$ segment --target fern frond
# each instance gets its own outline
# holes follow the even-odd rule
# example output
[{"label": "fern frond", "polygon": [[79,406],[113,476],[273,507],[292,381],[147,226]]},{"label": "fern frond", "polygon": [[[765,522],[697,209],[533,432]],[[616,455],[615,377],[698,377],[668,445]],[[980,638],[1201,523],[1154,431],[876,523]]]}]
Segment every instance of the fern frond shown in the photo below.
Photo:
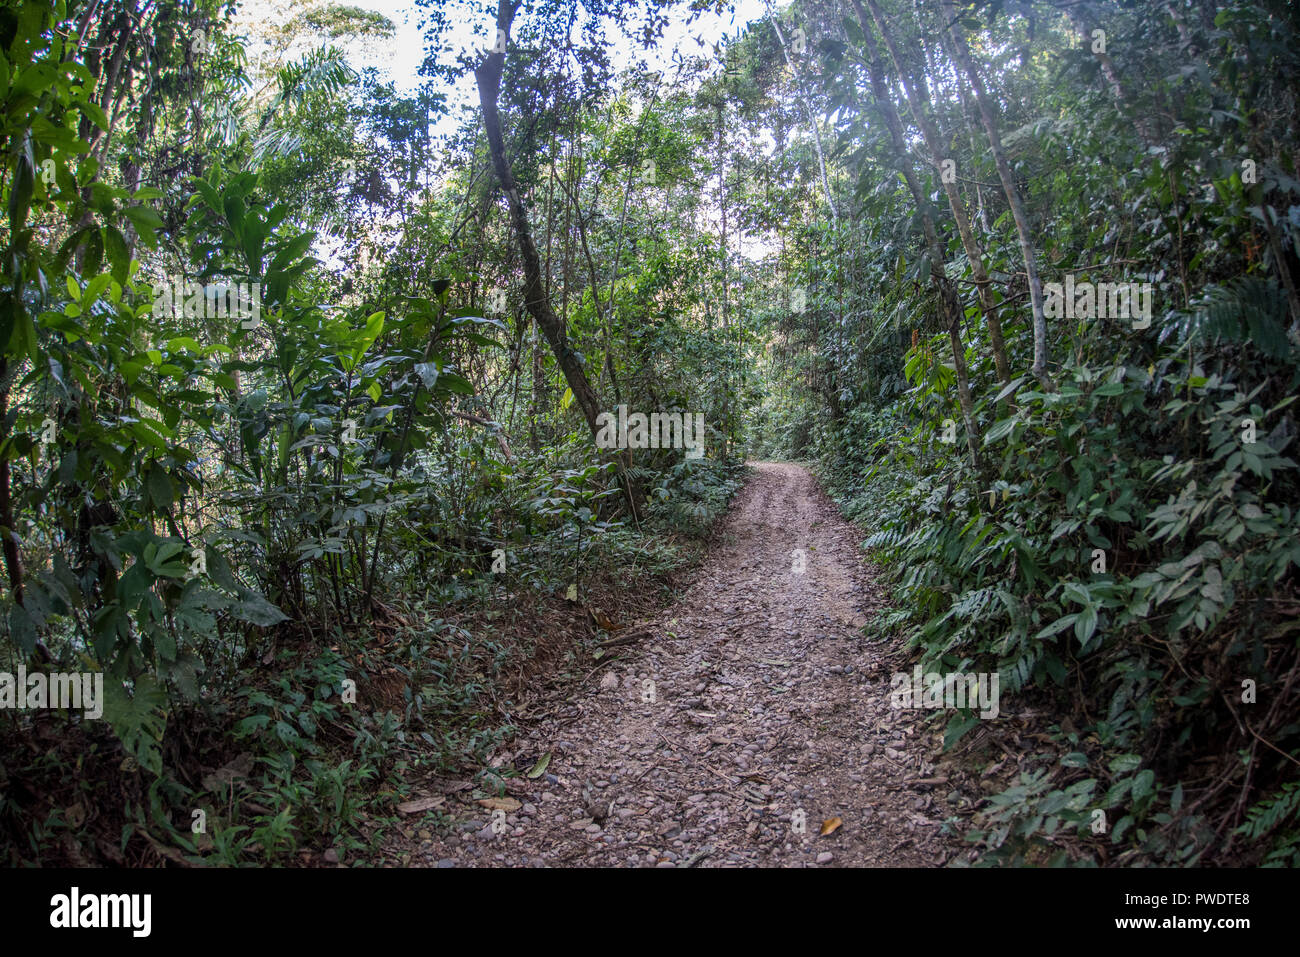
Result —
[{"label": "fern frond", "polygon": [[1201,338],[1212,342],[1249,343],[1269,358],[1284,359],[1290,354],[1291,346],[1287,336],[1289,310],[1285,291],[1274,280],[1257,277],[1242,277],[1225,284],[1209,286],[1193,312],[1182,314],[1172,331],[1183,339]]},{"label": "fern frond", "polygon": [[1253,840],[1269,833],[1294,816],[1300,807],[1300,780],[1283,785],[1279,791],[1255,805],[1247,813],[1247,820],[1236,830],[1240,833]]}]

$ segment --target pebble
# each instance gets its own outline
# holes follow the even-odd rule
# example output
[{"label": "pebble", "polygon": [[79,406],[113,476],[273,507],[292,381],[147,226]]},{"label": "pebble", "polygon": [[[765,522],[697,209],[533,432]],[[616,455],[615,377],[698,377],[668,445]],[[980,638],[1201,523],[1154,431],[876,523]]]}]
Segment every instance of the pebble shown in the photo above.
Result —
[{"label": "pebble", "polygon": [[[437,860],[436,867],[474,866],[495,861],[552,866],[554,849],[540,834],[569,829],[572,843],[618,850],[591,861],[635,867],[680,867],[699,849],[703,834],[750,834],[745,850],[720,847],[712,862],[728,866],[764,864],[826,866],[837,860],[814,826],[833,814],[878,826],[882,810],[844,800],[886,775],[895,777],[902,769],[873,761],[878,753],[929,776],[921,758],[929,739],[910,733],[910,724],[881,705],[875,692],[880,670],[839,618],[821,613],[832,606],[802,593],[776,611],[755,577],[769,574],[767,555],[725,570],[715,583],[725,597],[711,610],[705,601],[685,605],[700,616],[671,622],[675,639],[659,636],[637,665],[606,667],[597,682],[604,693],[594,716],[639,700],[640,680],[651,678],[670,702],[662,729],[672,740],[668,749],[637,724],[588,720],[573,727],[574,741],[554,740],[541,730],[535,747],[555,754],[555,769],[515,793],[525,804],[505,818],[511,828],[497,835],[481,816],[444,853],[454,848],[460,857]],[[743,784],[746,799],[733,818],[732,797],[716,792],[689,793],[690,785],[714,787],[718,782],[701,770],[701,757],[734,779],[761,771]],[[932,796],[914,801],[916,792],[889,799],[883,810],[891,816],[906,808],[922,811],[971,802],[958,792],[935,790]],[[573,814],[579,805],[611,803],[609,817],[601,822]],[[791,835],[791,808],[807,809],[807,834]],[[842,605],[860,587],[839,580],[831,588]],[[855,740],[839,735],[839,718],[865,729]],[[754,667],[763,655],[791,663],[780,669]],[[753,627],[758,641],[747,648],[745,629]],[[826,682],[826,676],[853,676],[845,683]],[[867,670],[843,663],[845,659],[861,660]]]}]

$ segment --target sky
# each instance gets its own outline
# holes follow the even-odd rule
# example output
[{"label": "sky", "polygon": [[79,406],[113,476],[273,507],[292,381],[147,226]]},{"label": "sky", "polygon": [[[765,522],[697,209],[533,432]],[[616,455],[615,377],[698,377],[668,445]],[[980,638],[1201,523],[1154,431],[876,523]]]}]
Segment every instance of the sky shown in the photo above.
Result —
[{"label": "sky", "polygon": [[[672,73],[674,50],[685,56],[708,56],[712,44],[736,38],[749,23],[765,16],[767,0],[732,0],[733,12],[702,15],[688,24],[688,3],[682,0],[668,11],[669,22],[658,45],[646,51],[615,28],[609,31],[612,63],[617,73],[644,61],[648,69]],[[413,0],[336,0],[341,4],[375,12],[389,18],[396,30],[392,40],[365,38],[344,43],[345,54],[354,69],[375,68],[381,81],[392,82],[400,95],[413,95],[421,84],[419,69],[424,57],[425,41],[419,26],[422,12]],[[234,18],[235,32],[246,37],[251,72],[257,76],[262,55],[270,49],[266,40],[268,26],[282,26],[309,9],[326,5],[309,0],[241,0]],[[472,15],[470,11],[491,6],[485,1],[482,5],[451,3],[452,29],[450,43],[457,48],[481,48],[490,42],[488,29],[495,30],[495,17]],[[456,126],[456,115],[462,107],[476,108],[478,100],[473,75],[464,75],[454,87],[438,89],[447,96],[448,111],[436,121],[431,131],[435,137],[452,133]],[[321,41],[304,36],[287,51],[276,55],[276,64],[299,57]]]},{"label": "sky", "polygon": [[[703,53],[693,38],[698,33],[711,42],[716,42],[728,35],[734,36],[748,23],[763,16],[765,12],[764,0],[735,0],[736,13],[719,16],[708,15],[687,26],[685,9],[675,11],[662,43],[655,49],[643,51],[614,32],[614,63],[617,70],[630,66],[640,57],[646,57],[651,69],[670,69],[672,50],[679,45],[684,52]],[[403,93],[413,93],[419,82],[418,71],[422,60],[424,43],[418,27],[419,12],[413,0],[351,0],[351,5],[383,14],[397,26],[397,40],[389,45],[358,52],[354,66],[375,66]],[[457,24],[454,43],[469,42],[477,25],[467,21]]]},{"label": "sky", "polygon": [[[707,56],[712,44],[736,38],[749,23],[766,15],[766,0],[732,0],[734,12],[702,15],[688,24],[689,13],[684,2],[669,11],[669,23],[658,46],[646,51],[615,29],[609,30],[613,66],[618,72],[644,61],[648,69],[672,73],[674,51],[679,49],[683,56]],[[414,95],[423,79],[418,74],[426,46],[419,27],[421,12],[413,0],[339,0],[344,4],[383,14],[395,25],[395,36],[390,40],[367,39],[347,44],[345,52],[353,68],[375,67],[381,80],[391,82],[400,94]],[[283,25],[316,3],[285,3],[281,0],[243,0],[235,17],[236,31],[248,37],[247,51],[255,74],[260,53],[267,48],[263,43],[267,24]],[[467,4],[453,4],[452,45],[482,47],[488,42],[488,27],[495,31],[495,23],[484,14],[482,22],[471,21]],[[461,106],[477,107],[477,93],[472,75],[466,75],[453,88],[440,90],[448,95],[449,111],[434,122],[431,132],[435,137],[453,132]],[[759,237],[740,236],[741,253],[762,257],[770,252]],[[288,51],[288,58],[295,58],[315,43],[304,41]]]}]

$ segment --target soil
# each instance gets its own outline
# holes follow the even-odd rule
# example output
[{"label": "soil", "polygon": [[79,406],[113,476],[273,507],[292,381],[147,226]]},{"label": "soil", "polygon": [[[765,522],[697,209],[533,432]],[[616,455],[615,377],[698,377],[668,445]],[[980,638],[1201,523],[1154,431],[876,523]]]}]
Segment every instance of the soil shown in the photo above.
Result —
[{"label": "soil", "polygon": [[804,467],[781,463],[757,463],[694,579],[674,604],[650,620],[610,633],[612,643],[582,684],[538,703],[529,714],[540,715],[497,755],[493,763],[521,772],[505,780],[505,797],[487,798],[465,786],[428,796],[448,826],[409,828],[394,856],[418,866],[795,866],[937,866],[969,850],[943,824],[960,798],[934,766],[940,738],[928,712],[890,708],[890,675],[903,668],[886,647],[865,641],[860,630],[886,600],[858,546],[862,533],[844,520]]}]

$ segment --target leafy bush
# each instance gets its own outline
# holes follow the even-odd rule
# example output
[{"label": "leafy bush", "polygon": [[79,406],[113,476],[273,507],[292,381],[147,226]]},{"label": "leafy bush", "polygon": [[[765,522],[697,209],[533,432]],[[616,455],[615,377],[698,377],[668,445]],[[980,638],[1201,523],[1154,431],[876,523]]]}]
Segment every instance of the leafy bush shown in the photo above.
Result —
[{"label": "leafy bush", "polygon": [[[1026,386],[1006,391],[1014,403],[983,432],[988,471],[981,477],[937,438],[934,396],[921,396],[908,406],[915,429],[895,413],[876,416],[875,462],[855,466],[862,477],[845,501],[848,514],[877,531],[865,542],[895,581],[896,607],[874,623],[877,634],[903,636],[928,670],[998,671],[1004,692],[1027,701],[1048,698],[1057,717],[1058,766],[1043,764],[991,804],[984,828],[971,835],[1002,861],[1018,861],[1054,843],[1059,828],[1070,827],[1091,845],[1092,808],[1112,817],[1107,855],[1188,864],[1214,851],[1226,809],[1205,799],[1242,775],[1236,752],[1255,743],[1245,726],[1284,751],[1300,732],[1277,703],[1294,662],[1293,626],[1277,602],[1294,584],[1300,549],[1295,533],[1296,464],[1289,456],[1291,394],[1261,404],[1264,384],[1247,394],[1222,374],[1208,374],[1181,352],[1170,352],[1149,366],[1067,364],[1053,393]],[[1228,754],[1210,786],[1187,777],[1187,757],[1207,751]],[[1257,838],[1289,821],[1293,808],[1270,806],[1244,834]],[[951,719],[945,743],[952,746],[977,723],[966,713]],[[1285,762],[1266,761],[1257,774],[1276,780],[1290,773]],[[844,491],[855,467],[844,459],[832,474]],[[1187,808],[1183,795],[1197,791],[1202,798]]]}]

